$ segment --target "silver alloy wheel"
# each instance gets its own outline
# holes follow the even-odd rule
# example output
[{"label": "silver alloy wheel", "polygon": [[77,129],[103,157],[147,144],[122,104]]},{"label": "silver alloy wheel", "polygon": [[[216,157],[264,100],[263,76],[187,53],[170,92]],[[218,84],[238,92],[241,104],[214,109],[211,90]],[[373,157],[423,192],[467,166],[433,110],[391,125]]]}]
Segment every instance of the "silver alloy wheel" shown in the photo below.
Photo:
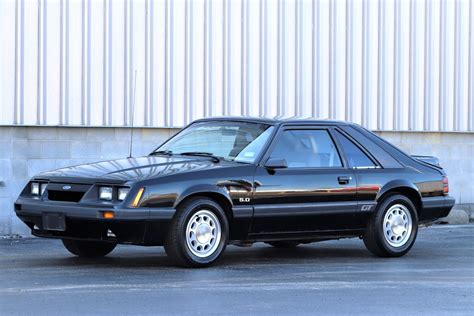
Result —
[{"label": "silver alloy wheel", "polygon": [[208,210],[201,210],[194,214],[193,214],[187,225],[186,232],[186,241],[188,249],[195,255],[198,257],[203,258],[207,257],[213,254],[219,246],[221,237],[221,226],[219,221],[215,214]]},{"label": "silver alloy wheel", "polygon": [[406,244],[410,237],[412,232],[412,220],[410,212],[407,207],[401,204],[395,204],[387,211],[384,217],[383,225],[383,229],[385,240],[392,246],[397,248],[402,246]]}]

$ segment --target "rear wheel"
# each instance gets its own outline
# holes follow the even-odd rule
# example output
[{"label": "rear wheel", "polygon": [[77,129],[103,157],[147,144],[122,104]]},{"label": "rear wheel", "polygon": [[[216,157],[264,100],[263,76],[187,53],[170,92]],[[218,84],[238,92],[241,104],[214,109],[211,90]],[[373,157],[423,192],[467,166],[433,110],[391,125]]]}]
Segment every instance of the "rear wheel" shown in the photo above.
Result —
[{"label": "rear wheel", "polygon": [[204,267],[210,265],[218,259],[225,249],[228,241],[229,229],[228,221],[225,213],[219,204],[208,198],[194,198],[181,204],[170,226],[169,232],[165,242],[165,250],[169,257],[178,265],[188,267]]},{"label": "rear wheel", "polygon": [[265,242],[268,244],[274,247],[279,248],[293,248],[297,247],[300,243],[297,241],[272,241],[270,242]]},{"label": "rear wheel", "polygon": [[403,195],[390,195],[381,202],[369,223],[366,231],[363,237],[364,242],[369,251],[378,256],[385,257],[399,257],[404,255],[410,250],[414,243],[416,238],[418,227],[418,219],[416,209],[412,201]]},{"label": "rear wheel", "polygon": [[66,249],[71,253],[77,256],[82,257],[94,258],[106,256],[108,254],[116,247],[115,243],[91,241],[74,240],[68,239],[63,239],[62,241]]}]

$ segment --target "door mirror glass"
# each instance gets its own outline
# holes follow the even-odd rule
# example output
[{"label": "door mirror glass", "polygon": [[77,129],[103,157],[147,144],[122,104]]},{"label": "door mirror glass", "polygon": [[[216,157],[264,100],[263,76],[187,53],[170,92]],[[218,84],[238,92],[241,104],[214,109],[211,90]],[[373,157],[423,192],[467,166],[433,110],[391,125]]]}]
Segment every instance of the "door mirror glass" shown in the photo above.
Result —
[{"label": "door mirror glass", "polygon": [[287,161],[283,158],[269,158],[265,164],[265,167],[272,169],[276,169],[287,168],[288,166]]}]

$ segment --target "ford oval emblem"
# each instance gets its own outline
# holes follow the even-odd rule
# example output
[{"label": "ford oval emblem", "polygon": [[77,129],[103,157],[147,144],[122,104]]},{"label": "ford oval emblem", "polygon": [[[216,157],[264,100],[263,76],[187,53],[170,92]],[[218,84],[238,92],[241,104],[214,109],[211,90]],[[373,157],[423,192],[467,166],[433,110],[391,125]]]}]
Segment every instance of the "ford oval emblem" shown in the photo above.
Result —
[{"label": "ford oval emblem", "polygon": [[67,185],[66,185],[61,188],[64,190],[70,190],[71,188],[71,186]]}]

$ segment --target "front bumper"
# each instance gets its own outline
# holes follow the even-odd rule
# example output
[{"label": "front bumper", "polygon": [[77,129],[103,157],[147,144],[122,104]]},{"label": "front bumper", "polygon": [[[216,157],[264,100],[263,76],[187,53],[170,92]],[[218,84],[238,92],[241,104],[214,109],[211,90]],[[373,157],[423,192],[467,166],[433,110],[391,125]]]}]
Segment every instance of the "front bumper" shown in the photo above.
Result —
[{"label": "front bumper", "polygon": [[[166,235],[168,225],[175,214],[175,208],[120,208],[109,205],[92,205],[76,203],[43,201],[23,198],[19,198],[15,204],[15,211],[18,217],[32,230],[32,234],[39,237],[56,238],[65,238],[108,241],[122,243],[149,245],[161,245]],[[63,216],[65,220],[65,230],[46,230],[43,221],[45,214],[52,214]],[[114,218],[105,219],[102,213],[114,211]]]},{"label": "front bumper", "polygon": [[422,198],[422,209],[419,215],[419,222],[427,222],[436,220],[443,217],[447,216],[455,204],[455,198],[448,196],[443,196],[439,197],[428,197]]}]

